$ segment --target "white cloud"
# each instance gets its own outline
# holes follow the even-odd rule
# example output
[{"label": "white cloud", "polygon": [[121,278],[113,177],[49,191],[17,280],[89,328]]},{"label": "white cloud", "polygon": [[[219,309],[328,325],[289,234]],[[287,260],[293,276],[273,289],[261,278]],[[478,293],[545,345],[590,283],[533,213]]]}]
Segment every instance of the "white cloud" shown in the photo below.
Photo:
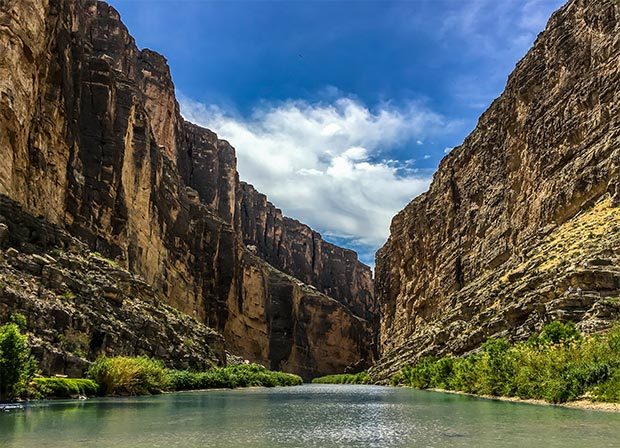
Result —
[{"label": "white cloud", "polygon": [[445,147],[443,152],[445,153],[443,154],[447,154],[450,153],[453,149],[453,147]]},{"label": "white cloud", "polygon": [[257,109],[249,118],[227,115],[219,108],[198,103],[180,95],[180,101],[183,114],[187,119],[217,132],[220,137],[229,141],[237,149],[238,167],[241,179],[251,183],[289,216],[300,220],[328,235],[351,242],[353,246],[362,246],[369,254],[387,239],[391,218],[414,197],[424,191],[430,183],[430,173],[421,173],[411,167],[413,161],[385,160],[383,156],[390,147],[409,143],[413,152],[418,140],[447,131],[452,125],[439,115],[420,105],[412,104],[401,110],[386,105],[372,111],[359,102],[349,98],[339,98],[330,103],[309,104],[301,101],[289,101]]}]

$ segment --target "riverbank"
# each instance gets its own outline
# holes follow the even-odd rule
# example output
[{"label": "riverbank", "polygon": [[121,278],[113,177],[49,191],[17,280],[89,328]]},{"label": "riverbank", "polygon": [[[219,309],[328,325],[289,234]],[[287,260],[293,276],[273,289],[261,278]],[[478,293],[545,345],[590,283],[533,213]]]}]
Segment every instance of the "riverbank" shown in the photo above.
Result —
[{"label": "riverbank", "polygon": [[[583,399],[562,403],[554,403],[540,399],[514,397],[496,396],[485,394],[478,394],[439,388],[428,388],[424,389],[401,385],[396,387],[407,387],[418,390],[452,394],[497,401],[550,406],[576,409],[600,411],[611,412],[620,412],[620,403],[601,402]],[[372,385],[366,372],[358,374],[350,374],[332,375],[316,378],[311,382],[314,384],[354,385]]]},{"label": "riverbank", "polygon": [[366,371],[363,371],[358,373],[352,374],[336,374],[313,378],[312,381],[313,384],[338,384],[361,385],[372,384],[370,377]]},{"label": "riverbank", "polygon": [[524,399],[517,397],[506,397],[487,395],[481,395],[470,393],[443,389],[435,388],[431,388],[429,389],[415,389],[418,390],[424,390],[432,392],[438,392],[450,394],[466,396],[494,401],[520,403],[573,409],[587,410],[620,413],[620,403],[613,403],[599,402],[583,399],[573,401],[564,403],[553,403],[540,399]]},{"label": "riverbank", "polygon": [[208,369],[201,371],[171,369],[166,367],[163,360],[142,356],[99,356],[90,366],[84,378],[70,378],[62,376],[43,377],[29,346],[27,334],[21,332],[26,326],[25,318],[21,315],[11,315],[11,321],[0,327],[0,401],[13,402],[25,399],[66,398],[92,396],[126,396],[149,395],[172,391],[247,387],[258,386],[269,387],[302,385],[303,381],[299,375],[269,370],[260,364],[244,363],[227,366],[219,366],[213,363]]}]

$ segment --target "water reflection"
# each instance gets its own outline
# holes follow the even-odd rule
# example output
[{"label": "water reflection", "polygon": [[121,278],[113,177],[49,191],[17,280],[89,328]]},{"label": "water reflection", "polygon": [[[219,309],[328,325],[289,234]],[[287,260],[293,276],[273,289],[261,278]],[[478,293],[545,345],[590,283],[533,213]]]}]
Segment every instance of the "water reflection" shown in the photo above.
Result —
[{"label": "water reflection", "polygon": [[150,397],[38,403],[32,406],[0,414],[0,447],[65,447],[69,446],[104,447],[283,447],[500,447],[544,446],[548,447],[619,446],[620,415],[612,414],[481,400],[469,397],[414,390],[364,386],[307,385],[293,388],[259,389],[181,393]]}]

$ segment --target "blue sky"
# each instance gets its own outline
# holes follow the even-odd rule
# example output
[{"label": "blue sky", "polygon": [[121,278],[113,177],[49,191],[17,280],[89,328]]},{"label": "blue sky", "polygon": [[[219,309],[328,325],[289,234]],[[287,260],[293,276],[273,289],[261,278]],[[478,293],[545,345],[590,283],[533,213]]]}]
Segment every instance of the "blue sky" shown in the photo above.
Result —
[{"label": "blue sky", "polygon": [[443,156],[473,129],[478,117],[503,89],[507,77],[545,25],[551,13],[565,3],[560,0],[312,1],[276,1],[266,2],[166,0],[111,0],[139,45],[159,51],[168,59],[184,116],[217,132],[237,149],[240,176],[263,192],[288,215],[313,226],[327,239],[357,250],[363,261],[374,265],[374,251],[386,240],[391,217],[430,184],[432,174]]}]

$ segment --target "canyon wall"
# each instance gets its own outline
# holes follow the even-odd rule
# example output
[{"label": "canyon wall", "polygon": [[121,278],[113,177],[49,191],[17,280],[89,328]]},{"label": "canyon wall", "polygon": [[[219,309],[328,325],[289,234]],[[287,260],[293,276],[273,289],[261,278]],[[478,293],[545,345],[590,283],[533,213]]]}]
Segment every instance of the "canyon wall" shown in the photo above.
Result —
[{"label": "canyon wall", "polygon": [[[179,110],[168,65],[162,56],[150,50],[139,50],[114,8],[96,0],[8,0],[0,3],[0,158],[0,193],[21,205],[25,212],[45,218],[132,273],[141,276],[167,304],[224,334],[228,345],[251,360],[292,369],[305,375],[335,372],[373,359],[366,354],[375,334],[371,321],[377,313],[369,268],[359,263],[354,253],[323,242],[310,228],[278,215],[285,227],[262,226],[259,231],[280,233],[279,251],[259,250],[253,258],[244,245],[262,247],[249,229],[266,218],[264,210],[248,206],[247,185],[239,183],[234,149],[214,133],[184,121]],[[257,327],[261,333],[254,341],[247,335]],[[284,315],[291,316],[284,325],[277,320]]]},{"label": "canyon wall", "polygon": [[251,185],[241,181],[240,186],[240,212],[241,226],[244,243],[263,259],[273,266],[316,288],[346,305],[358,315],[370,321],[378,319],[378,308],[373,296],[373,283],[371,269],[358,261],[357,254],[353,251],[336,246],[323,240],[321,235],[304,224],[284,216],[281,211],[268,201],[266,196],[260,193]]},{"label": "canyon wall", "polygon": [[620,208],[620,24],[620,4],[614,0],[571,0],[551,17],[546,29],[509,77],[505,90],[481,117],[475,130],[442,161],[429,190],[415,199],[392,220],[389,239],[376,256],[376,289],[382,312],[380,335],[381,363],[372,371],[376,378],[381,379],[424,354],[462,354],[476,348],[486,339],[497,335],[522,340],[551,319],[573,320],[585,331],[599,331],[620,315],[617,299],[620,295]]}]

